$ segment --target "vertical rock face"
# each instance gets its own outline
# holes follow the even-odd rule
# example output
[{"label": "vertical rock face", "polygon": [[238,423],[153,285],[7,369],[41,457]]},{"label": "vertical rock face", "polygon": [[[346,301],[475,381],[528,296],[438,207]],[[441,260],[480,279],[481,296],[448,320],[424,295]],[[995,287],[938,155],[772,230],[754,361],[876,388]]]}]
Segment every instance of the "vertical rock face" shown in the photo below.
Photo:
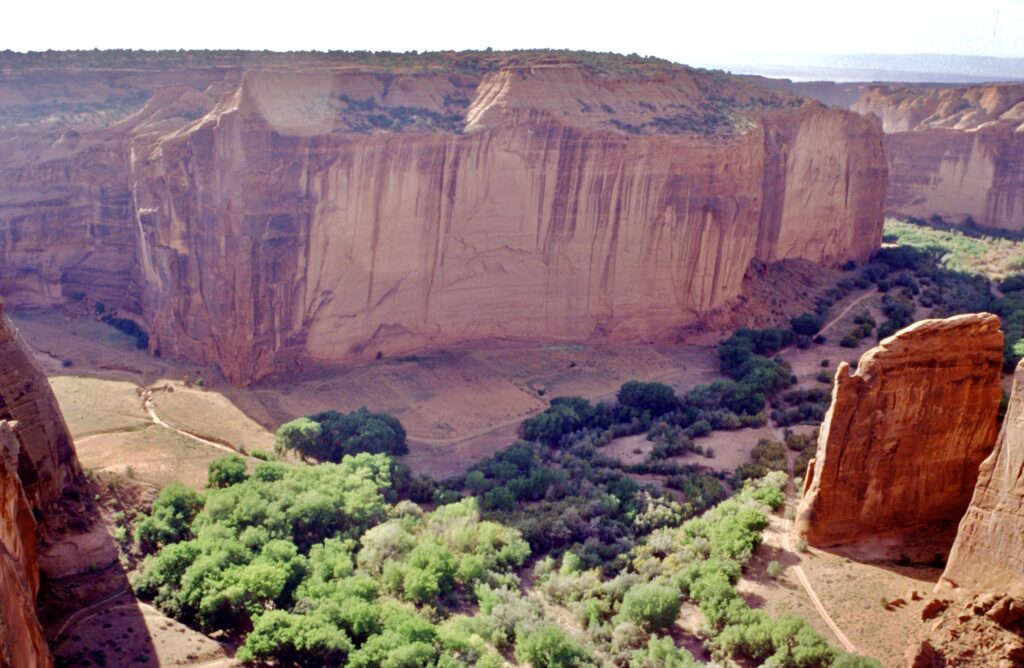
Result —
[{"label": "vertical rock face", "polygon": [[[395,77],[388,92],[373,77],[247,74],[240,88],[200,123],[150,149],[136,145],[133,172],[142,224],[144,293],[154,346],[177,355],[216,363],[237,383],[271,373],[293,354],[321,361],[368,357],[480,338],[602,341],[665,337],[737,296],[750,260],[808,259],[829,264],[867,257],[876,248],[884,177],[877,127],[845,112],[815,107],[774,112],[741,134],[712,138],[691,134],[632,134],[605,128],[575,105],[601,109],[645,93],[654,103],[683,105],[691,80],[679,72],[658,85],[589,79],[576,66],[498,71],[478,82],[463,133],[332,133],[301,112],[315,100],[328,100],[335,92],[370,87],[361,94],[390,106],[395,93],[428,98],[454,94],[428,76]],[[643,115],[621,112],[638,129]]]},{"label": "vertical rock face", "polygon": [[81,474],[73,442],[46,377],[33,360],[31,352],[18,335],[12,324],[3,315],[0,303],[0,420],[15,420],[12,428],[20,444],[17,465],[18,476],[28,498],[34,507],[42,509],[60,497],[66,486]]},{"label": "vertical rock face", "polygon": [[832,404],[822,426],[816,456],[807,473],[808,482],[797,513],[796,528],[812,545],[827,546],[891,536],[897,540],[923,530],[940,553],[949,547],[954,529],[969,504],[981,463],[995,444],[1003,344],[998,318],[990,314],[968,314],[945,319],[920,321],[891,336],[863,355],[854,374],[844,362],[837,371]]},{"label": "vertical rock face", "polygon": [[53,662],[35,612],[35,599],[40,585],[36,551],[36,523],[33,512],[43,512],[81,472],[70,436],[45,377],[31,359],[31,353],[21,341],[15,329],[3,316],[0,303],[0,665],[22,667],[51,666]]},{"label": "vertical rock face", "polygon": [[1024,229],[1024,84],[970,86],[965,88],[877,86],[869,88],[853,106],[853,110],[879,117],[887,134],[885,142],[889,165],[890,183],[886,208],[892,214],[928,219],[937,213],[950,223],[961,223],[969,216],[980,225],[1018,231]]},{"label": "vertical rock face", "polygon": [[297,357],[315,362],[357,359],[482,338],[603,341],[666,338],[737,298],[750,262],[805,259],[830,265],[868,257],[879,245],[886,170],[878,121],[754,85],[738,78],[664,63],[595,56],[424,54],[392,66],[308,54],[274,58],[250,53],[233,68],[196,68],[154,67],[155,86],[130,70],[106,71],[90,63],[80,75],[100,91],[72,122],[31,114],[80,88],[61,71],[31,69],[9,84],[0,77],[0,135],[15,157],[0,166],[0,287],[20,303],[44,304],[84,295],[137,320],[149,331],[152,349],[221,367],[231,380],[241,384],[292,366]]},{"label": "vertical rock face", "polygon": [[0,665],[29,668],[52,665],[52,659],[35,612],[35,597],[38,592],[39,580],[35,544],[35,522],[30,504],[17,473],[20,445],[11,424],[0,420]]},{"label": "vertical rock face", "polygon": [[969,507],[962,520],[943,578],[976,591],[998,591],[1024,597],[1024,362],[1016,370],[1011,398],[995,450],[981,465],[978,481]]}]

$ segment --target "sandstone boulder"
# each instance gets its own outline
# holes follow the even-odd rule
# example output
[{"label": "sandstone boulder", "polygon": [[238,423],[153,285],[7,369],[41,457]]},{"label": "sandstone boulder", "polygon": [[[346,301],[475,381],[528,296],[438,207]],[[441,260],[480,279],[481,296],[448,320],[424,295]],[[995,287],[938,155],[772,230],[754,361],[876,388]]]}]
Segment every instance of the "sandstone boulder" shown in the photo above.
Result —
[{"label": "sandstone boulder", "polygon": [[998,318],[990,314],[969,314],[941,320],[922,320],[889,337],[863,355],[854,374],[844,362],[837,371],[831,406],[822,425],[817,452],[796,517],[796,529],[814,546],[828,546],[889,537],[897,542],[922,531],[940,552],[952,544],[952,533],[970,501],[980,463],[994,447],[999,404],[1003,341]]},{"label": "sandstone boulder", "polygon": [[908,648],[905,657],[905,664],[907,668],[945,668],[946,663],[943,658],[928,641],[924,641]]},{"label": "sandstone boulder", "polygon": [[1024,362],[1016,368],[1011,397],[995,449],[982,464],[976,488],[969,506],[959,525],[959,531],[942,578],[974,591],[999,591],[1019,596],[1024,594]]},{"label": "sandstone boulder", "polygon": [[922,621],[928,621],[938,616],[947,610],[950,604],[949,599],[934,599],[926,603],[922,609],[920,615]]}]

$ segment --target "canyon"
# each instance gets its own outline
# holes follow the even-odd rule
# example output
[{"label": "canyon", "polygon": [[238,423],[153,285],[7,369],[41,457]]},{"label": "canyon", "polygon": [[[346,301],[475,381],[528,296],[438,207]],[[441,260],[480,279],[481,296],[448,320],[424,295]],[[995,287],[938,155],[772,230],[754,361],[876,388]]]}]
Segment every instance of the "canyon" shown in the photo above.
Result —
[{"label": "canyon", "polygon": [[664,340],[725,310],[741,295],[750,266],[798,258],[832,266],[867,259],[879,244],[886,175],[880,122],[725,75],[644,59],[524,53],[396,56],[394,62],[253,54],[200,64],[186,58],[97,66],[86,55],[7,55],[0,81],[0,138],[8,157],[0,168],[0,289],[15,306],[49,306],[79,300],[102,305],[147,330],[150,351],[218,366],[230,381],[244,385],[271,374],[483,339],[594,342]]},{"label": "canyon", "polygon": [[948,224],[970,223],[1017,232],[1024,230],[1024,83],[979,85],[966,87],[926,86],[870,86],[850,108],[855,111],[880,117],[886,133],[885,144],[889,167],[889,185],[886,209],[890,215],[931,220],[936,215]]},{"label": "canyon", "polygon": [[1003,343],[998,317],[990,314],[968,314],[941,320],[921,320],[886,339],[862,356],[854,374],[845,362],[837,369],[831,405],[822,424],[816,456],[808,466],[803,494],[794,527],[811,545],[826,546],[853,543],[896,543],[896,557],[914,558],[909,546],[916,536],[926,536],[924,560],[949,551],[956,528],[970,501],[978,476],[978,468],[996,442]]}]

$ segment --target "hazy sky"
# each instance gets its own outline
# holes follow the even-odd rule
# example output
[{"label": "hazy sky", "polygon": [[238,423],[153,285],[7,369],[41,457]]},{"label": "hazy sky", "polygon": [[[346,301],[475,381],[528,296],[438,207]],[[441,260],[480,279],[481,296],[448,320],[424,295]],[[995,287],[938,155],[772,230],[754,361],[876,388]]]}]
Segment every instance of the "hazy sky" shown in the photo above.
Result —
[{"label": "hazy sky", "polygon": [[291,50],[317,49],[424,50],[549,47],[640,53],[682,62],[741,61],[753,54],[942,53],[1024,57],[1024,0],[862,0],[839,2],[824,0],[717,0],[652,2],[643,0],[564,2],[557,0],[507,0],[500,2],[457,0],[339,0],[320,2],[301,0],[229,2],[222,0],[95,0],[53,1],[13,0],[6,4],[0,30],[0,49],[27,50],[113,48],[229,48]]}]

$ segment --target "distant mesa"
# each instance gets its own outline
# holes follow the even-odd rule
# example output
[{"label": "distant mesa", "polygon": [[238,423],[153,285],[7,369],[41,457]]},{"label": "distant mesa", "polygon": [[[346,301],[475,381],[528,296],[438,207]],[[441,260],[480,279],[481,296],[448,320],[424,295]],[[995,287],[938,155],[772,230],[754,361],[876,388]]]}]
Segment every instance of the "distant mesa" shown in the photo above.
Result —
[{"label": "distant mesa", "polygon": [[957,224],[964,223],[1019,232],[1024,231],[1024,83],[955,87],[890,85],[869,87],[851,109],[879,117],[887,134],[885,141],[889,167],[889,185],[886,209],[889,214]]}]

